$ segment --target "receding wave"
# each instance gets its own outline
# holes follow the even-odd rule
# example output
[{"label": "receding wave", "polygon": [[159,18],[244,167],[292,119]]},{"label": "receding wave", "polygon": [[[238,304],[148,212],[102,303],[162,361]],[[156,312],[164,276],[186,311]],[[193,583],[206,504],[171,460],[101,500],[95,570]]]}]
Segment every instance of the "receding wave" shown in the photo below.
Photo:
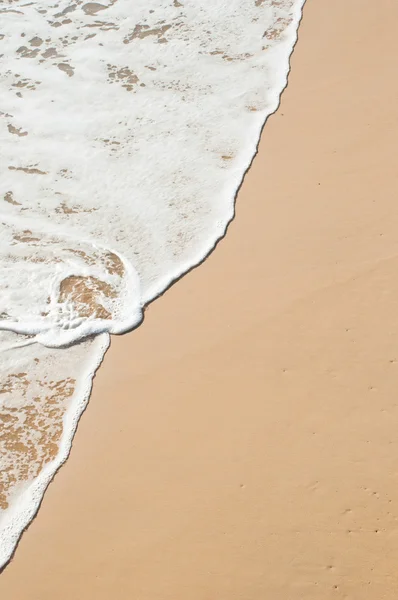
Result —
[{"label": "receding wave", "polygon": [[304,0],[108,0],[102,3],[79,0],[9,0],[1,5],[0,54],[0,202],[1,206],[0,271],[3,286],[0,301],[0,565],[8,561],[20,535],[37,510],[48,482],[68,455],[76,425],[90,393],[92,378],[108,345],[110,333],[123,333],[140,323],[142,307],[193,266],[200,263],[223,235],[234,213],[235,194],[252,159],[266,118],[276,109],[286,80]]}]

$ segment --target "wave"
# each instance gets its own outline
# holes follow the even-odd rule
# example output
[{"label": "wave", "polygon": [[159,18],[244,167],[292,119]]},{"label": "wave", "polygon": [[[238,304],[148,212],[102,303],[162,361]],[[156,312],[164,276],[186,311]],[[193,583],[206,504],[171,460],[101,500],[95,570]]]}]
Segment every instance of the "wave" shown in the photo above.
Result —
[{"label": "wave", "polygon": [[207,256],[224,233],[234,214],[234,200],[245,173],[255,155],[260,134],[267,117],[276,110],[289,70],[289,58],[295,43],[304,0],[134,0],[115,0],[99,3],[80,0],[34,1],[10,0],[2,12],[0,71],[0,194],[1,202],[0,273],[5,285],[0,307],[0,361],[3,383],[0,389],[1,451],[0,504],[0,564],[6,564],[21,533],[36,512],[48,482],[68,455],[78,419],[87,402],[93,376],[109,342],[109,333],[122,333],[135,327],[142,319],[142,307]]}]

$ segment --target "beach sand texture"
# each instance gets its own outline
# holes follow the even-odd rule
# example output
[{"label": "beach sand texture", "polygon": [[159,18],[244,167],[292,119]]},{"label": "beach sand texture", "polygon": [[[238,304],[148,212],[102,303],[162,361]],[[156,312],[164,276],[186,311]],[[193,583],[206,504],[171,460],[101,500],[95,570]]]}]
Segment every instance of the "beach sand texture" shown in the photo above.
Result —
[{"label": "beach sand texture", "polygon": [[70,457],[48,489],[38,516],[24,535],[13,560],[0,577],[0,598],[32,600],[131,600],[264,600],[393,599],[397,598],[398,525],[398,320],[396,306],[398,295],[398,221],[396,157],[398,126],[397,84],[394,76],[398,42],[396,31],[398,5],[392,0],[381,0],[376,4],[359,0],[307,0],[291,73],[279,110],[267,123],[258,155],[239,193],[236,218],[212,256],[149,307],[143,325],[132,334],[114,339],[96,379],[90,404],[80,423]]}]

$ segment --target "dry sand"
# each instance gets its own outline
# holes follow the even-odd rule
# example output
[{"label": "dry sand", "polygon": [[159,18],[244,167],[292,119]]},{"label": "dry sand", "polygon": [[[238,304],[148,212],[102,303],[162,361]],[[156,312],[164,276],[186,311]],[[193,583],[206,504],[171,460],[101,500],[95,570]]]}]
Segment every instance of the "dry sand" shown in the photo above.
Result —
[{"label": "dry sand", "polygon": [[268,121],[257,158],[239,194],[236,219],[213,255],[149,307],[144,325],[135,333],[115,339],[98,375],[89,408],[82,418],[69,460],[47,492],[40,513],[24,537],[13,561],[0,578],[0,598],[10,600],[261,600],[396,599],[398,595],[398,221],[396,150],[398,135],[398,85],[396,79],[398,3],[394,0],[308,0],[288,86],[277,114]]}]

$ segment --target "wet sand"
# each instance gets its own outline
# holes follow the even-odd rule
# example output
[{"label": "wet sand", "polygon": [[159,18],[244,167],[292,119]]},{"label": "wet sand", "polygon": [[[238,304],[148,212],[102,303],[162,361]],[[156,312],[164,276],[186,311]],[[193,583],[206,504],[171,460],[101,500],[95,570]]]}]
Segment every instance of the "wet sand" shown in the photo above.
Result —
[{"label": "wet sand", "polygon": [[13,561],[0,577],[0,598],[31,600],[264,600],[393,599],[397,598],[398,528],[398,219],[396,153],[398,134],[398,85],[395,78],[398,6],[394,0],[380,0],[377,4],[355,0],[308,0],[287,88],[279,110],[266,125],[259,153],[238,196],[236,218],[224,239],[210,258],[149,307],[143,326],[131,334],[115,339],[96,378],[91,402],[80,423],[70,458],[46,493],[39,515],[25,534]]}]

